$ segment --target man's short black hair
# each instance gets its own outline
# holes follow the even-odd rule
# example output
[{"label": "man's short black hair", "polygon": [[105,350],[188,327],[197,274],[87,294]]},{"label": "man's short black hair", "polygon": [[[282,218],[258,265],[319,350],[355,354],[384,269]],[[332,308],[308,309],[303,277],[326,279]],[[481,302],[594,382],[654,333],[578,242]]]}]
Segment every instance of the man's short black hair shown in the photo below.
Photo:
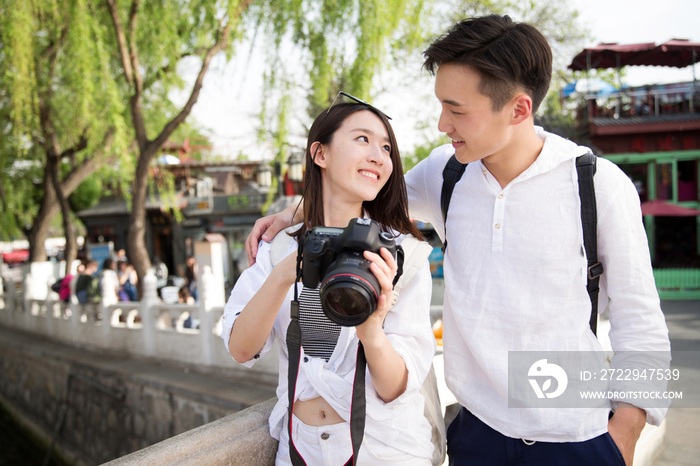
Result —
[{"label": "man's short black hair", "polygon": [[536,113],[548,90],[552,73],[552,54],[550,46],[542,34],[534,27],[525,23],[517,23],[507,16],[492,15],[481,17],[466,19],[456,24],[444,35],[433,42],[424,53],[425,58],[424,67],[430,72],[434,74],[440,65],[448,63],[472,67],[481,77],[479,91],[492,99],[494,111],[499,111],[519,91],[524,91],[532,98],[533,104],[532,114]]}]

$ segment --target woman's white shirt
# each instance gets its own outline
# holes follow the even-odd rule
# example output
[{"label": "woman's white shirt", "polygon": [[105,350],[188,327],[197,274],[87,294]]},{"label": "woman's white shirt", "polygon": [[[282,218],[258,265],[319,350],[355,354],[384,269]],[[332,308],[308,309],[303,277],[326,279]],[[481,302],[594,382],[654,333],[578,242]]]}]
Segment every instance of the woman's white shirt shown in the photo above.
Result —
[{"label": "woman's white shirt", "polygon": [[[381,442],[416,457],[432,458],[431,428],[424,414],[424,399],[419,391],[430,368],[436,347],[430,324],[430,304],[432,285],[428,261],[404,288],[398,301],[385,318],[384,330],[393,347],[405,362],[408,372],[407,390],[391,403],[385,403],[375,392],[368,369],[366,376],[366,409],[365,442]],[[303,401],[321,396],[348,422],[350,418],[351,398],[359,339],[354,327],[343,327],[330,360],[305,356],[302,346],[296,393],[296,399]],[[288,359],[285,335],[290,321],[290,302],[293,297],[293,286],[279,311],[272,330],[259,354],[243,365],[251,368],[259,358],[270,350],[275,340],[280,341],[279,360],[279,380],[277,390],[278,401],[270,416],[270,434],[278,440],[287,412],[288,398],[287,381]],[[228,352],[229,337],[236,318],[265,281],[271,272],[270,243],[261,242],[255,264],[243,272],[236,283],[224,311],[221,336]],[[285,256],[297,252],[297,241],[290,241]],[[403,240],[401,235],[397,240],[397,245]]]}]

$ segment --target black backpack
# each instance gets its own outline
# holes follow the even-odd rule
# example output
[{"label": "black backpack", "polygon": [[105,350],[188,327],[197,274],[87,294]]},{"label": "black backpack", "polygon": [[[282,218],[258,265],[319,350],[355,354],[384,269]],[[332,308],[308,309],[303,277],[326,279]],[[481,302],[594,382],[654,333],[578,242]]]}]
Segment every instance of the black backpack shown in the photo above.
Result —
[{"label": "black backpack", "polygon": [[[587,289],[591,302],[592,309],[589,324],[593,333],[597,334],[597,320],[599,285],[600,276],[604,273],[603,265],[597,260],[597,217],[596,202],[593,178],[596,171],[596,156],[590,152],[576,158],[576,162],[579,184],[579,195],[581,202],[581,214],[584,244],[588,261],[587,278]],[[446,254],[447,244],[446,224],[447,214],[455,185],[461,178],[468,164],[461,164],[453,154],[443,170],[443,184],[441,194],[441,206],[445,239],[443,246],[443,254]]]}]

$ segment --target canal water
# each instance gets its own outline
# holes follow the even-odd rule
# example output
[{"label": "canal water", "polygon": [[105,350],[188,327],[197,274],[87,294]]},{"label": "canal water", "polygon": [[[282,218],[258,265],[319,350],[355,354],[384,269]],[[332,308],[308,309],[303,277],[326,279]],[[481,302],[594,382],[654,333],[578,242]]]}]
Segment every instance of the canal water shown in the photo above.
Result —
[{"label": "canal water", "polygon": [[[44,458],[46,452],[35,444],[3,409],[0,406],[0,466],[42,466]],[[53,458],[49,461],[48,466],[60,466]]]}]

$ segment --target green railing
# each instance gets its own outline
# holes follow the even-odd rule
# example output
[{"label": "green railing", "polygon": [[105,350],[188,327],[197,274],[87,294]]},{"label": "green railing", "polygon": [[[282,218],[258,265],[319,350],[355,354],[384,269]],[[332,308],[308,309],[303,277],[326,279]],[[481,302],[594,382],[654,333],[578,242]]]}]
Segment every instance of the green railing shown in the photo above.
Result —
[{"label": "green railing", "polygon": [[695,300],[700,299],[700,269],[654,269],[654,277],[659,295],[661,300]]}]

